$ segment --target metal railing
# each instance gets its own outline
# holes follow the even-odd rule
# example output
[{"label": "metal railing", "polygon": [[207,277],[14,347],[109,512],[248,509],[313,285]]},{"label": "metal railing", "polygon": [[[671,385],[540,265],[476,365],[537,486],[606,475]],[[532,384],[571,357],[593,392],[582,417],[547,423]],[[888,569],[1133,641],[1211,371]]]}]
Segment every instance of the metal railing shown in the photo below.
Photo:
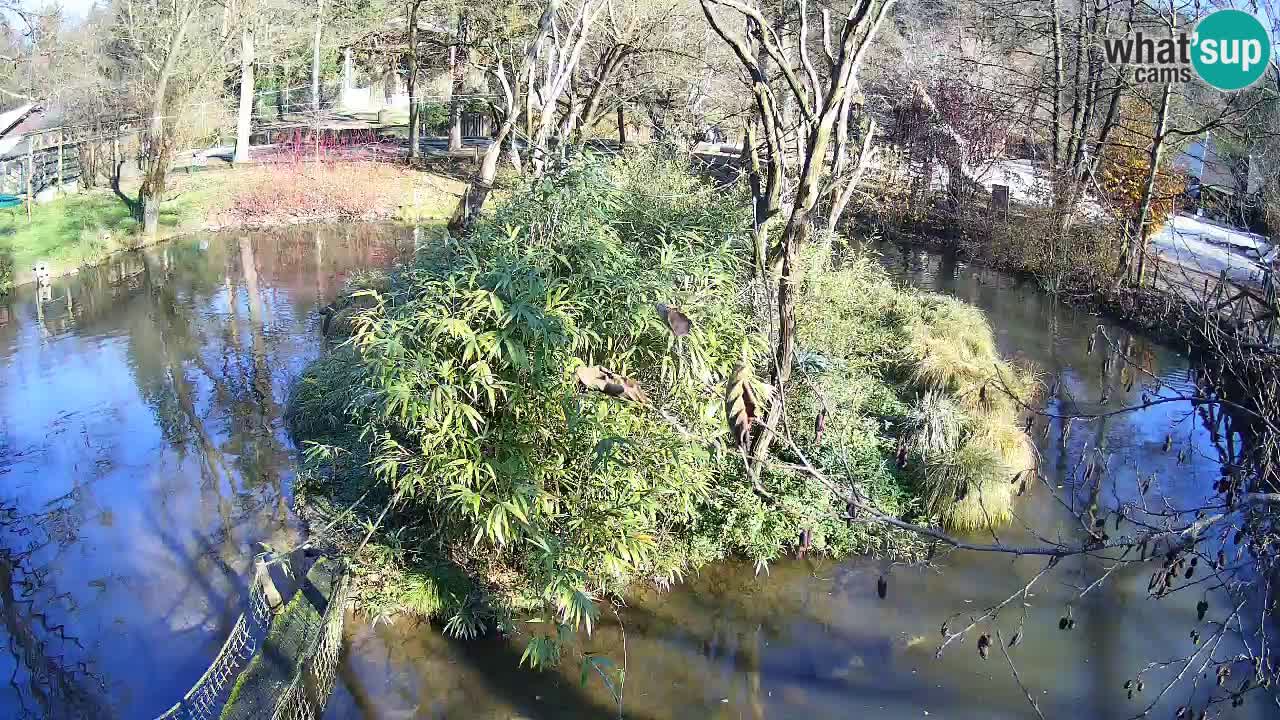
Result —
[{"label": "metal railing", "polygon": [[[259,643],[264,636],[273,616],[263,580],[265,573],[255,572],[249,591],[249,608],[240,614],[230,634],[210,666],[185,695],[156,720],[214,720],[218,717],[227,687],[257,651]],[[255,557],[255,571],[265,559],[264,554]]]},{"label": "metal railing", "polygon": [[348,574],[344,563],[338,570],[323,617],[321,633],[313,647],[308,650],[288,687],[282,692],[271,720],[315,720],[320,717],[336,682],[336,674],[341,652],[343,627],[349,588]]}]

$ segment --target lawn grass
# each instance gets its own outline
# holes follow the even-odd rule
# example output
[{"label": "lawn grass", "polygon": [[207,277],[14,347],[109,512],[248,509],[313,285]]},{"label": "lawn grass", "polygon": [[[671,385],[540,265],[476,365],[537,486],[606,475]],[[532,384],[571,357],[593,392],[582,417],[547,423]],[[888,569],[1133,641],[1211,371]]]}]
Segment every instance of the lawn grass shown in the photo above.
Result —
[{"label": "lawn grass", "polygon": [[[51,275],[57,276],[71,272],[80,267],[101,262],[113,253],[138,247],[142,243],[139,234],[141,225],[123,199],[109,189],[94,189],[67,195],[33,207],[29,218],[25,207],[0,209],[0,252],[11,264],[13,281],[20,283],[30,281],[33,265],[47,262]],[[210,204],[209,188],[205,187],[199,192],[180,192],[162,206],[160,217],[160,239],[191,230]],[[125,186],[121,191],[136,198],[136,188]]]},{"label": "lawn grass", "polygon": [[[203,230],[288,224],[294,222],[362,219],[365,214],[410,223],[448,219],[465,184],[436,173],[417,172],[389,163],[335,163],[315,167],[303,163],[292,174],[287,169],[261,166],[215,169],[189,174],[178,171],[170,175],[157,238],[144,239],[127,203],[110,189],[92,189],[33,206],[29,219],[25,207],[0,209],[0,292],[34,279],[32,268],[38,263],[46,263],[52,276],[66,275],[81,267],[100,263],[114,253],[139,247],[149,242]],[[312,204],[319,190],[311,184],[286,183],[298,191],[291,200],[280,177],[291,174],[305,177],[336,176],[341,187],[361,189],[352,197],[355,207],[341,208],[330,218],[314,214],[302,205]],[[253,193],[270,201],[270,212],[246,213],[237,211]],[[124,183],[121,190],[127,197],[137,198],[137,182]]]},{"label": "lawn grass", "polygon": [[67,266],[74,267],[98,261],[119,248],[118,240],[133,234],[138,226],[128,207],[118,198],[108,192],[91,192],[58,199],[49,203],[35,206],[29,219],[23,207],[0,209],[0,254],[6,255],[19,282],[31,271],[32,266],[39,262],[47,262],[55,273]]}]

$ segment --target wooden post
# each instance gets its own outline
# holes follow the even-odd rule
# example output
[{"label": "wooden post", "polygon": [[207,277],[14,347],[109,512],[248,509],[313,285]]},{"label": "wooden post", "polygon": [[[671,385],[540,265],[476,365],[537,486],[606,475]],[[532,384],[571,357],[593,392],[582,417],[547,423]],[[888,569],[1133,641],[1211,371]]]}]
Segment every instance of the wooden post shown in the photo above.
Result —
[{"label": "wooden post", "polygon": [[992,214],[1001,217],[1005,217],[1009,214],[1010,208],[1009,186],[997,184],[993,184],[991,190],[991,200],[990,207]]},{"label": "wooden post", "polygon": [[59,195],[63,192],[64,176],[64,131],[60,129],[58,132],[57,149],[57,183]]},{"label": "wooden post", "polygon": [[263,556],[258,556],[255,560],[255,571],[256,579],[261,585],[263,589],[264,595],[271,610],[276,610],[283,606],[283,599],[270,575],[269,569]]},{"label": "wooden post", "polygon": [[617,109],[617,124],[619,140],[619,145],[625,145],[626,141],[625,116],[624,106],[620,103]]},{"label": "wooden post", "polygon": [[26,187],[27,209],[28,219],[30,222],[34,200],[34,138],[29,138],[26,171]]}]

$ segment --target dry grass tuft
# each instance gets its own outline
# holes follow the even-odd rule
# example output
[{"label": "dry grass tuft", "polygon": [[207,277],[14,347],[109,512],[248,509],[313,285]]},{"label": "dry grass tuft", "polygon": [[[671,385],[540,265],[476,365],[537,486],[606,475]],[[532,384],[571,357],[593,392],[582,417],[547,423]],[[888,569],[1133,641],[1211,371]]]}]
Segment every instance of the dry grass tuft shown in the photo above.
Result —
[{"label": "dry grass tuft", "polygon": [[921,389],[947,392],[971,407],[978,403],[982,387],[988,384],[993,375],[992,361],[999,361],[994,336],[981,310],[952,298],[932,298],[920,321],[912,323],[906,355],[913,379]]},{"label": "dry grass tuft", "polygon": [[953,298],[926,297],[919,318],[909,323],[903,362],[908,378],[923,394],[907,419],[907,445],[922,462],[917,476],[929,513],[938,516],[947,529],[967,531],[1004,524],[1011,518],[1015,486],[1009,481],[1025,471],[1034,471],[1039,459],[1034,445],[1016,422],[1019,408],[1033,399],[1037,385],[1035,375],[1001,359],[992,330],[981,310]]},{"label": "dry grass tuft", "polygon": [[970,443],[994,451],[1000,458],[1006,474],[1010,477],[1034,469],[1038,466],[1039,456],[1033,441],[1016,423],[1014,416],[1004,413],[986,415],[979,419],[969,439]]},{"label": "dry grass tuft", "polygon": [[969,441],[956,450],[936,454],[920,465],[917,475],[926,510],[929,514],[938,516],[942,525],[950,530],[968,532],[1007,524],[1012,517],[1013,489],[1006,475],[1004,461],[999,453],[979,443]]},{"label": "dry grass tuft", "polygon": [[[1002,359],[993,331],[982,311],[959,300],[902,287],[892,281],[872,257],[856,253],[842,258],[837,270],[816,270],[805,277],[806,302],[800,305],[799,346],[823,358],[823,370],[811,373],[828,385],[823,392],[828,399],[840,398],[831,428],[858,426],[847,413],[893,419],[892,447],[905,446],[914,464],[910,477],[929,514],[951,530],[966,531],[1001,525],[1011,520],[1016,475],[1036,468],[1038,459],[1034,444],[1023,432],[1017,417],[1024,404],[1032,403],[1038,385],[1034,374]],[[797,422],[812,422],[814,406],[794,417]]]},{"label": "dry grass tuft", "polygon": [[942,392],[930,391],[921,395],[910,408],[904,420],[904,436],[909,450],[923,457],[928,457],[954,451],[960,446],[968,421],[965,411],[948,396]]}]

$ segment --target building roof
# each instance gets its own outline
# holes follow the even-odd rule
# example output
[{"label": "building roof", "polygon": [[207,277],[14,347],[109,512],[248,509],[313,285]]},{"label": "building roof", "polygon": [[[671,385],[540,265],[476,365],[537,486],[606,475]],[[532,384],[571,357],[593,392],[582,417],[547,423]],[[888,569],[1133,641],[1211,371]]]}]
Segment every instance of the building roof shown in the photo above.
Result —
[{"label": "building roof", "polygon": [[1241,191],[1252,193],[1260,189],[1259,177],[1249,156],[1230,156],[1219,150],[1219,145],[1207,132],[1204,138],[1193,142],[1174,160],[1174,166],[1185,171],[1198,182],[1201,188],[1206,188],[1225,193],[1235,194]]}]

